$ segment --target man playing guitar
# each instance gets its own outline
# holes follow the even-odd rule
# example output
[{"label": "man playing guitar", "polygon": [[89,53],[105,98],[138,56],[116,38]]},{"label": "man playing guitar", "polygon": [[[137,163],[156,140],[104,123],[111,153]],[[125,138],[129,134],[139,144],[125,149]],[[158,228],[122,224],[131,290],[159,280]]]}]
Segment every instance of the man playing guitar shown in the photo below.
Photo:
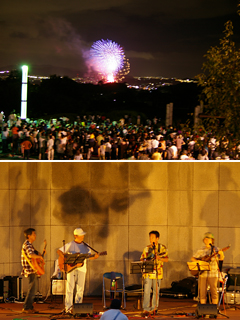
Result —
[{"label": "man playing guitar", "polygon": [[214,246],[214,237],[212,233],[208,232],[204,234],[203,241],[205,245],[195,253],[191,259],[193,261],[200,261],[198,260],[208,261],[210,265],[210,271],[206,271],[200,272],[199,278],[200,298],[200,304],[206,304],[207,290],[207,286],[209,283],[210,287],[212,304],[218,304],[217,284],[219,277],[219,267],[221,267],[224,257],[223,251],[218,248]]},{"label": "man playing guitar", "polygon": [[[65,303],[65,313],[72,313],[73,300],[73,296],[74,288],[76,287],[75,303],[82,303],[85,283],[86,269],[86,263],[78,265],[69,272],[67,274],[66,294]],[[80,228],[76,228],[74,231],[74,240],[66,244],[57,251],[59,257],[59,261],[64,260],[64,256],[70,254],[78,253],[85,254],[89,254],[90,256],[91,251],[89,247],[83,242],[85,234],[87,234]],[[99,258],[99,253],[89,258],[91,260]]]},{"label": "man playing guitar", "polygon": [[[37,282],[38,272],[35,266],[36,262],[35,260],[39,261],[39,263],[44,264],[43,256],[46,252],[45,247],[46,247],[46,243],[42,254],[35,250],[32,244],[36,239],[36,234],[35,229],[29,228],[24,231],[24,233],[26,240],[22,246],[21,261],[23,269],[21,274],[29,279],[29,283],[28,290],[24,303],[22,312],[30,314],[31,313],[38,313],[33,307],[34,298],[37,291]],[[43,271],[42,275],[45,272]]]}]

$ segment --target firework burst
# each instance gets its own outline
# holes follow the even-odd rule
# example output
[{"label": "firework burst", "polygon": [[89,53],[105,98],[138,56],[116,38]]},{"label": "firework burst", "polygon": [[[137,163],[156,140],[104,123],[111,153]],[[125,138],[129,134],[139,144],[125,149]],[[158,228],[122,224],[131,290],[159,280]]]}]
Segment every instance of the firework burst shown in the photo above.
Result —
[{"label": "firework burst", "polygon": [[122,80],[126,74],[130,72],[130,65],[128,61],[125,56],[123,48],[118,44],[110,40],[102,40],[104,39],[94,42],[90,50],[90,59],[92,68],[97,72],[100,80],[107,82],[116,82]]}]

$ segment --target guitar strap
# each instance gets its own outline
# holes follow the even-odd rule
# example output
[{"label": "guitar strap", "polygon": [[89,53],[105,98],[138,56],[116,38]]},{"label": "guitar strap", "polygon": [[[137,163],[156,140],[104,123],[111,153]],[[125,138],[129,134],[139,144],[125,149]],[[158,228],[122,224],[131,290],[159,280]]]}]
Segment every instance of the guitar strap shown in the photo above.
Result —
[{"label": "guitar strap", "polygon": [[117,320],[116,319],[119,315],[121,312],[119,311],[116,315],[113,320]]},{"label": "guitar strap", "polygon": [[89,245],[83,241],[81,242],[84,244],[89,248],[95,252],[97,253],[99,252],[94,249]]},{"label": "guitar strap", "polygon": [[24,257],[27,261],[32,269],[36,272],[38,271],[34,268],[34,267],[32,263],[25,253],[22,247],[22,253]]}]

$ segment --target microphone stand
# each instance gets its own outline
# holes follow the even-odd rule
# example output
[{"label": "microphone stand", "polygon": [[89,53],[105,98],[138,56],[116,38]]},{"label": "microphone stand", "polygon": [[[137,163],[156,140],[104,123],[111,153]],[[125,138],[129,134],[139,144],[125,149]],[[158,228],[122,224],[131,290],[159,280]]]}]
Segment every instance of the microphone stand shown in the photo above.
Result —
[{"label": "microphone stand", "polygon": [[[222,286],[222,290],[221,297],[220,297],[217,305],[218,313],[219,314],[227,318],[230,318],[227,315],[221,312],[220,311],[220,306],[222,299],[224,296],[224,291],[226,287],[226,280],[227,282],[226,276],[224,279],[223,277],[222,270],[221,272],[219,265],[219,261],[215,255],[216,264],[217,262],[218,271],[221,275],[221,277],[223,281]],[[215,254],[215,247],[214,245],[210,243],[211,249],[211,255],[212,255],[214,251]],[[224,301],[223,302],[224,304]],[[225,311],[226,313],[226,310]]]},{"label": "microphone stand", "polygon": [[[156,289],[155,304],[155,305],[157,309],[157,302],[158,296],[156,295],[160,294],[158,292],[158,265],[157,256],[157,252],[155,244],[155,242],[153,242],[154,258],[154,264],[156,268]],[[153,311],[153,312],[155,316],[155,313],[156,309]]]},{"label": "microphone stand", "polygon": [[66,312],[65,307],[66,291],[66,287],[67,271],[67,265],[65,263],[65,240],[63,240],[62,243],[63,243],[63,247],[64,261],[64,265],[63,280],[63,289],[64,287],[63,294],[63,303],[64,307],[63,311],[64,309],[63,313],[65,313]]}]

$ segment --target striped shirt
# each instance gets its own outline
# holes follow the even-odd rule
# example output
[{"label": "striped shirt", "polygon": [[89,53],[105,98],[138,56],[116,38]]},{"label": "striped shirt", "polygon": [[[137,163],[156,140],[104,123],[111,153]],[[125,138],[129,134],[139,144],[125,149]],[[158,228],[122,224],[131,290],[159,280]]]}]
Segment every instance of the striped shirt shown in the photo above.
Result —
[{"label": "striped shirt", "polygon": [[[21,252],[21,262],[23,269],[21,275],[22,275],[26,277],[31,274],[36,272],[31,266],[23,254],[23,252]],[[38,254],[38,252],[28,240],[27,240],[23,243],[22,250],[31,262],[31,260],[30,255],[34,254]]]}]

